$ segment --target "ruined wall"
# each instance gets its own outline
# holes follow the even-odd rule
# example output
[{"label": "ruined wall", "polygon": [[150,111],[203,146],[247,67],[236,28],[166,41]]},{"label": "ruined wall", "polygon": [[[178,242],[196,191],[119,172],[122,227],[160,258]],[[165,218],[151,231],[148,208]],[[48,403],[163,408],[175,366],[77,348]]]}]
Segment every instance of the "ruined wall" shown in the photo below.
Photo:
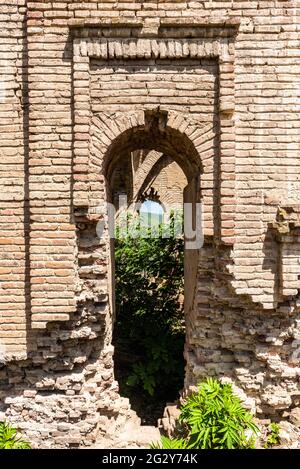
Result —
[{"label": "ruined wall", "polygon": [[[137,421],[126,399],[120,399],[113,375],[112,322],[109,243],[95,235],[96,226],[103,216],[96,209],[109,197],[106,165],[119,148],[133,141],[137,150],[139,135],[158,138],[156,151],[168,152],[186,172],[188,178],[199,168],[204,215],[205,244],[199,253],[197,292],[191,300],[187,323],[186,359],[187,363],[186,387],[208,374],[229,377],[242,390],[249,405],[261,416],[275,415],[286,419],[299,404],[299,264],[298,260],[299,192],[299,18],[299,1],[110,2],[84,1],[19,2],[7,0],[0,8],[1,36],[1,78],[5,91],[0,100],[0,148],[1,154],[0,321],[1,357],[0,410],[23,429],[36,445],[62,447],[88,445],[97,440],[108,447],[130,418]],[[165,113],[153,135],[146,112],[158,107]]]},{"label": "ruined wall", "polygon": [[0,44],[1,49],[0,66],[0,193],[1,200],[0,215],[1,232],[0,240],[0,354],[4,353],[4,345],[6,354],[21,354],[25,352],[27,339],[26,313],[27,309],[26,281],[27,282],[25,249],[28,239],[25,234],[25,227],[28,222],[27,207],[28,192],[26,193],[24,185],[25,171],[27,163],[23,160],[26,154],[28,162],[28,142],[24,140],[25,131],[28,127],[26,113],[28,106],[26,99],[27,75],[26,34],[26,25],[24,17],[25,9],[25,1],[15,2],[2,2],[0,9]]}]

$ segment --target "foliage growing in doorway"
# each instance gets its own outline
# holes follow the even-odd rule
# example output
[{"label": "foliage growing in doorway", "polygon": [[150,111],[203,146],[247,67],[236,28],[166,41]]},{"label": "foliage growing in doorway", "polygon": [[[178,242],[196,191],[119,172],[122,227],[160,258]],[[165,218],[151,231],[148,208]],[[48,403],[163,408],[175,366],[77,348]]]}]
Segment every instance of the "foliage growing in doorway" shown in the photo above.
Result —
[{"label": "foliage growing in doorway", "polygon": [[171,233],[178,233],[178,225],[182,223],[182,217],[172,214],[168,223],[162,223],[151,237],[149,229],[141,226],[138,221],[131,220],[129,232],[124,237],[117,232],[115,244],[116,278],[116,306],[117,314],[114,337],[116,372],[122,394],[132,398],[138,394],[149,402],[159,399],[166,401],[175,398],[183,383],[184,365],[183,355],[184,339],[183,286],[184,273],[183,268],[184,242],[182,237],[163,237],[167,229]]}]

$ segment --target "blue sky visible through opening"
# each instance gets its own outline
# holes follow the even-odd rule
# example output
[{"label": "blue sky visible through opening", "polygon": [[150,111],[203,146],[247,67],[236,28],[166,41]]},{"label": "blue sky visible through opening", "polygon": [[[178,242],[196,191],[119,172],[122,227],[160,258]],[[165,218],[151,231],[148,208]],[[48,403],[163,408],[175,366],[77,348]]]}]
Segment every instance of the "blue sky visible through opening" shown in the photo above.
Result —
[{"label": "blue sky visible through opening", "polygon": [[152,226],[157,225],[163,222],[164,212],[163,207],[157,202],[149,200],[146,200],[141,206],[140,210],[140,214],[143,221],[146,222],[148,226]]}]

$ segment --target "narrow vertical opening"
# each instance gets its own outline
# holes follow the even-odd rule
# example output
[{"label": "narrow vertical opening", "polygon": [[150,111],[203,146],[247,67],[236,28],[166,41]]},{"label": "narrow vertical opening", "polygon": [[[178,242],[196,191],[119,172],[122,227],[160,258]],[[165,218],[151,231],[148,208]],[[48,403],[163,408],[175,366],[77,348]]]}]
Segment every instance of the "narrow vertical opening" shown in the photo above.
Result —
[{"label": "narrow vertical opening", "polygon": [[[112,279],[115,296],[113,337],[115,378],[118,382],[120,395],[129,399],[132,408],[146,425],[157,425],[158,419],[162,418],[166,406],[177,401],[184,386],[186,361],[184,353],[186,340],[186,303],[190,309],[193,301],[185,301],[185,272],[190,272],[186,268],[185,241],[183,224],[185,188],[190,186],[188,174],[199,174],[199,167],[192,170],[195,150],[184,136],[182,145],[174,145],[175,141],[171,135],[153,133],[151,137],[146,131],[144,136],[138,133],[128,134],[128,141],[123,135],[114,142],[110,149],[106,175],[110,193],[116,210],[116,231],[111,255],[114,275]],[[188,279],[189,291],[193,280]],[[191,149],[194,153],[184,156]],[[139,147],[142,141],[146,147]]]}]

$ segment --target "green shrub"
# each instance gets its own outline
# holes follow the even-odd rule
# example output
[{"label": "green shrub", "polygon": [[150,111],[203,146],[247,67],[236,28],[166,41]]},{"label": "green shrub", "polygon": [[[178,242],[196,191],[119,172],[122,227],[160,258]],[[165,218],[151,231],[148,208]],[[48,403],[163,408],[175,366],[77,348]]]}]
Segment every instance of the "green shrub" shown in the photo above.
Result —
[{"label": "green shrub", "polygon": [[269,425],[268,430],[268,434],[267,439],[265,444],[265,448],[267,448],[271,447],[280,443],[280,439],[279,435],[280,429],[280,425],[276,423],[273,422]]},{"label": "green shrub", "polygon": [[181,414],[179,419],[182,425],[186,427],[189,441],[188,448],[209,449],[230,449],[245,448],[249,447],[249,441],[246,436],[245,431],[250,430],[256,435],[258,431],[258,427],[254,424],[252,415],[244,408],[241,401],[234,393],[230,384],[223,384],[218,380],[211,378],[207,378],[207,380],[200,384],[197,392],[191,395],[184,404],[181,409]]},{"label": "green shrub", "polygon": [[20,435],[18,433],[17,429],[13,428],[8,422],[0,422],[0,449],[30,449],[30,444]]},{"label": "green shrub", "polygon": [[[234,393],[230,384],[222,384],[218,379],[208,378],[204,382],[200,383],[197,391],[187,398],[181,409],[179,420],[182,428],[180,432],[183,436],[187,449],[240,449],[253,448],[255,443],[255,436],[258,431],[258,427],[254,424],[252,415],[244,408],[241,401]],[[182,439],[178,440],[171,440],[162,439],[162,447],[166,448],[165,444],[170,445],[182,444]],[[246,436],[246,429],[253,434],[250,438]]]}]

